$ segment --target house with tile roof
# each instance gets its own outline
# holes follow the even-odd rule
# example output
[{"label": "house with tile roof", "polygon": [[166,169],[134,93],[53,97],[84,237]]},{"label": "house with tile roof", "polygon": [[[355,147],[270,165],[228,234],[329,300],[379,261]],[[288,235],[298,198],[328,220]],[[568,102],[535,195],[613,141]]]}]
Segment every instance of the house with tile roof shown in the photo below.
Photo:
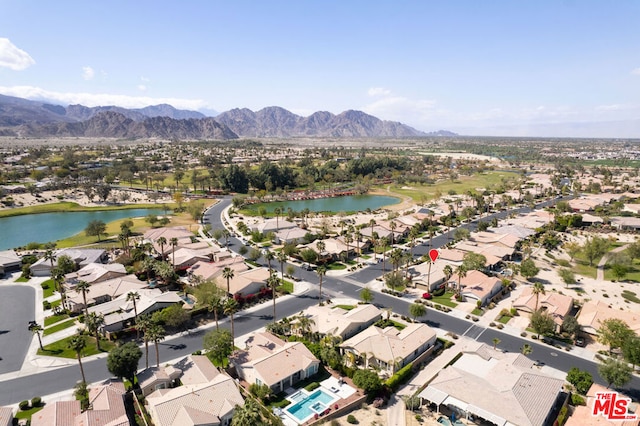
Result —
[{"label": "house with tile roof", "polygon": [[[570,417],[565,421],[565,426],[638,426],[638,420],[609,420],[602,416],[593,416],[593,407],[597,397],[596,394],[600,392],[608,392],[612,390],[598,384],[593,383],[587,393],[586,398],[586,405],[576,405],[573,410]],[[631,403],[627,408],[627,414],[630,415],[636,414],[640,419],[640,409],[638,403]],[[625,394],[619,394],[623,398],[628,398]]]},{"label": "house with tile roof", "polygon": [[0,274],[10,271],[19,271],[22,265],[21,261],[21,257],[13,250],[2,250],[0,253]]},{"label": "house with tile roof", "polygon": [[311,331],[323,335],[327,335],[340,336],[343,340],[347,339],[368,327],[377,321],[382,318],[382,310],[371,304],[362,304],[350,310],[346,310],[338,307],[333,308],[328,305],[320,306],[314,305],[306,309],[302,314],[312,320],[311,327]]},{"label": "house with tile roof", "polygon": [[422,399],[439,406],[446,406],[460,415],[475,421],[479,418],[499,426],[517,425],[522,426],[533,426],[550,425],[555,420],[552,416],[553,409],[560,401],[564,380],[547,375],[538,370],[533,361],[519,353],[504,353],[479,342],[475,347],[463,352],[461,356],[455,363],[444,368],[438,374],[419,395]]},{"label": "house with tile roof", "polygon": [[[91,263],[105,263],[108,258],[106,251],[102,249],[70,248],[60,250],[55,253],[56,258],[63,256],[67,256],[72,259],[77,266],[81,268]],[[50,275],[52,267],[50,261],[43,258],[41,258],[29,267],[33,276],[41,277]]]},{"label": "house with tile roof", "polygon": [[[145,232],[143,237],[145,241],[150,242],[157,253],[163,256],[169,255],[174,249],[170,242],[171,242],[172,238],[176,238],[178,242],[177,246],[175,248],[183,247],[193,243],[195,237],[194,233],[181,226],[175,227],[164,227],[151,229]],[[156,242],[162,237],[166,238],[166,243],[162,246]]]},{"label": "house with tile roof", "polygon": [[7,407],[0,407],[0,426],[12,426],[13,422],[13,411],[11,408]]},{"label": "house with tile roof", "polygon": [[234,380],[225,374],[219,372],[209,381],[193,384],[187,384],[171,389],[159,389],[147,396],[146,401],[147,409],[155,426],[229,426],[236,407],[244,405],[244,400]]},{"label": "house with tile roof", "polygon": [[108,264],[96,263],[90,263],[77,271],[65,275],[65,287],[67,291],[73,290],[79,281],[84,281],[90,284],[92,284],[127,275],[124,265],[117,263]]},{"label": "house with tile roof", "polygon": [[458,286],[459,281],[462,288],[462,293],[463,298],[472,301],[481,301],[482,305],[486,304],[502,290],[502,281],[495,277],[486,275],[480,271],[474,270],[469,270],[463,278],[460,279],[456,273],[450,278],[449,283],[453,286]]},{"label": "house with tile roof", "polygon": [[385,374],[392,374],[415,359],[436,343],[436,334],[434,330],[425,324],[419,323],[408,324],[402,331],[391,326],[384,329],[374,326],[368,328],[340,344],[341,351],[353,360],[360,358],[363,362],[366,369],[373,365]]},{"label": "house with tile roof", "polygon": [[429,261],[416,265],[412,266],[408,269],[413,285],[429,292],[432,292],[446,281],[446,277],[443,271],[445,263],[440,263],[436,264]]},{"label": "house with tile roof", "polygon": [[[565,318],[570,312],[573,306],[573,298],[567,295],[560,294],[556,292],[546,292],[548,293],[538,295],[538,309],[543,309],[552,316],[556,325],[556,330],[559,331]],[[514,301],[512,306],[522,313],[530,315],[536,310],[536,296],[533,292],[531,286],[527,286],[523,290],[518,298]]]},{"label": "house with tile roof", "polygon": [[214,262],[204,261],[199,261],[193,264],[187,271],[191,284],[194,285],[198,282],[214,280],[220,277],[224,268],[229,267],[234,270],[235,273],[239,273],[248,270],[249,268],[244,261],[244,258],[240,256],[232,256],[218,260]]},{"label": "house with tile roof", "polygon": [[[115,278],[101,282],[96,283],[90,286],[86,294],[87,305],[92,306],[107,302],[117,298],[132,291],[138,291],[148,287],[148,283],[140,280],[133,274]],[[84,298],[82,292],[73,291],[67,295],[66,302],[67,308],[74,312],[81,312],[84,308]]]},{"label": "house with tile roof", "polygon": [[640,312],[635,311],[623,311],[611,308],[607,303],[600,301],[587,301],[582,307],[577,315],[577,319],[583,331],[591,335],[596,335],[602,321],[614,318],[623,321],[638,335],[640,335]]},{"label": "house with tile roof", "polygon": [[137,380],[142,393],[145,397],[155,391],[160,389],[173,388],[178,384],[178,380],[182,374],[181,370],[171,365],[161,367],[150,367],[137,373]]},{"label": "house with tile roof", "polygon": [[313,376],[318,372],[320,362],[302,342],[286,342],[269,332],[259,332],[251,335],[245,342],[245,349],[237,351],[229,358],[231,364],[235,369],[239,377],[250,384],[267,385],[275,392],[280,392],[300,381]]},{"label": "house with tile roof", "polygon": [[183,385],[192,385],[206,383],[213,381],[220,373],[219,371],[205,355],[190,355],[177,362],[174,366],[182,372],[181,375],[180,380]]}]

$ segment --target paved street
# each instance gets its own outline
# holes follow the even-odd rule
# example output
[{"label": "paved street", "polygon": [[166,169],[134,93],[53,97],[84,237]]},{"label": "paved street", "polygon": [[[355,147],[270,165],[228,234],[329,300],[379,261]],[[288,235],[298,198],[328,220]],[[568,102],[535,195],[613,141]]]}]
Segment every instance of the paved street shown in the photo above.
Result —
[{"label": "paved street", "polygon": [[[602,383],[597,372],[597,364],[592,361],[590,356],[583,357],[528,339],[520,338],[519,332],[508,327],[501,331],[465,320],[458,311],[448,315],[430,308],[424,322],[434,327],[492,345],[492,339],[497,336],[501,341],[498,347],[508,351],[518,351],[526,342],[533,347],[531,358],[551,367],[565,371],[574,366],[589,371],[597,382]],[[73,387],[79,378],[79,369],[72,359],[71,365],[44,372],[40,369],[26,369],[17,377],[0,376],[3,381],[0,393],[0,404],[11,404],[35,396],[51,394]],[[323,291],[334,297],[349,297],[358,299],[362,288],[381,274],[382,265],[378,264],[363,269],[344,278],[326,276],[323,282]],[[160,344],[160,358],[163,363],[188,354],[202,347],[203,330],[196,330],[187,335],[173,336]],[[236,322],[236,335],[240,336],[265,326],[271,321],[272,309],[271,303],[267,303],[247,313],[240,315]],[[318,302],[316,285],[302,294],[283,297],[278,300],[277,309],[278,318],[296,314],[307,307]],[[390,307],[399,314],[407,314],[412,299],[407,297],[399,298],[376,292],[374,302],[378,306]],[[88,381],[103,380],[109,376],[104,359],[95,359],[84,363]],[[214,229],[221,228],[220,213],[231,203],[230,199],[225,199],[207,212],[206,219]],[[295,276],[311,283],[317,283],[318,279],[315,272],[296,267]],[[635,398],[640,397],[640,380],[636,375],[624,390]],[[433,239],[433,246],[437,247],[446,243],[447,235],[442,235]],[[241,242],[235,238],[230,238],[231,248],[238,248]],[[495,215],[490,215],[481,220],[489,220]],[[415,247],[415,254],[419,255],[419,247]],[[470,227],[475,226],[474,222],[464,225]],[[494,214],[507,215],[508,211]],[[428,251],[428,246],[422,246],[424,251]],[[228,327],[226,320],[221,326]],[[38,375],[31,374],[38,370]]]},{"label": "paved street", "polygon": [[3,283],[0,287],[0,374],[20,370],[32,339],[32,334],[28,329],[29,321],[35,320],[35,289],[25,285],[16,285]]}]

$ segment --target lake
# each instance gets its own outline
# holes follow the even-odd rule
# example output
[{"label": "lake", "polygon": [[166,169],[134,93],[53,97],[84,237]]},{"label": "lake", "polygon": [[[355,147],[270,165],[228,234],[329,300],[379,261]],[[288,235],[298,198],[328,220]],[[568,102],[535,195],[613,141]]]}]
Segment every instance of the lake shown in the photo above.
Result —
[{"label": "lake", "polygon": [[0,218],[0,251],[26,245],[31,242],[37,242],[42,243],[51,242],[70,237],[83,231],[91,220],[99,220],[107,223],[115,220],[136,217],[143,217],[150,214],[163,215],[163,209],[130,209],[126,210],[92,211],[88,212],[65,212],[34,214]]},{"label": "lake", "polygon": [[265,207],[268,212],[273,212],[275,208],[279,208],[286,214],[288,207],[297,212],[307,209],[313,212],[350,212],[363,211],[370,209],[373,211],[381,207],[399,203],[401,200],[395,197],[376,195],[356,195],[352,196],[348,196],[302,200],[253,204],[247,208],[256,212],[261,207]]}]

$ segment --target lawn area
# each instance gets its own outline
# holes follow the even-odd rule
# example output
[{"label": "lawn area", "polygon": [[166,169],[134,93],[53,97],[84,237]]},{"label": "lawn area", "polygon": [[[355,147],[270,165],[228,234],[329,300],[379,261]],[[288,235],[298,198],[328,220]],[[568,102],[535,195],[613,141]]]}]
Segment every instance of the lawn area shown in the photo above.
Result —
[{"label": "lawn area", "polygon": [[622,297],[626,300],[630,302],[636,303],[640,304],[640,298],[637,297],[635,292],[628,290],[623,290],[621,294]]},{"label": "lawn area", "polygon": [[335,305],[331,307],[333,308],[331,309],[335,308],[339,308],[343,309],[347,311],[349,311],[355,308],[357,306],[353,305]]},{"label": "lawn area", "polygon": [[55,284],[53,280],[52,279],[48,279],[41,284],[41,286],[43,289],[43,298],[47,298],[53,295],[55,291]]},{"label": "lawn area", "polygon": [[62,322],[61,322],[45,329],[43,332],[43,335],[49,335],[67,328],[72,327],[75,323],[76,322],[75,318]]},{"label": "lawn area", "polygon": [[22,419],[26,419],[30,420],[32,416],[32,415],[36,413],[44,408],[44,404],[42,405],[37,407],[33,407],[23,411],[19,409],[15,416],[15,418],[19,420]]},{"label": "lawn area", "polygon": [[443,295],[439,296],[433,296],[433,298],[429,301],[454,308],[457,306],[457,303],[452,301],[452,297],[454,297],[454,293],[452,292],[445,292]]},{"label": "lawn area", "polygon": [[82,206],[76,203],[70,202],[61,202],[55,203],[43,204],[25,207],[10,209],[0,211],[0,217],[7,217],[39,213],[62,212],[81,212],[96,211],[119,210],[147,208],[161,208],[161,204],[127,204],[106,206],[88,207]]},{"label": "lawn area", "polygon": [[347,266],[342,263],[337,262],[333,262],[326,265],[327,270],[343,270],[347,268]]},{"label": "lawn area", "polygon": [[483,310],[478,308],[474,308],[471,313],[472,314],[477,316],[481,316],[485,313],[484,312]]},{"label": "lawn area", "polygon": [[503,324],[507,324],[510,320],[512,317],[507,315],[502,315],[498,321],[499,322]]},{"label": "lawn area", "polygon": [[[75,336],[70,336],[66,338],[50,344],[44,347],[44,350],[38,349],[37,355],[52,356],[74,359],[76,358],[76,352],[68,348],[69,341]],[[98,354],[95,342],[95,338],[89,336],[85,336],[87,343],[87,345],[83,352],[82,356],[85,357]],[[100,344],[102,352],[108,352],[116,346],[115,343],[107,340],[101,340]]]},{"label": "lawn area", "polygon": [[44,326],[47,327],[58,322],[66,319],[69,318],[69,314],[61,314],[57,315],[53,315],[45,318],[44,321]]},{"label": "lawn area", "polygon": [[31,278],[26,278],[21,276],[15,280],[15,282],[20,283],[24,283],[29,281],[30,279]]},{"label": "lawn area", "polygon": [[[459,194],[463,194],[469,190],[474,190],[477,188],[489,188],[498,185],[502,179],[511,179],[516,178],[520,175],[514,172],[498,171],[491,171],[484,173],[478,173],[472,176],[461,176],[452,183],[450,180],[442,181],[432,185],[412,185],[410,189],[403,189],[399,186],[392,185],[391,192],[399,195],[411,197],[414,202],[422,202],[425,196],[428,199],[433,199],[438,190],[444,195],[452,190]],[[386,187],[377,187],[380,189],[386,190]]]},{"label": "lawn area", "polygon": [[[631,281],[640,282],[640,259],[634,259],[628,273],[623,277],[623,281]],[[605,280],[613,281],[617,279],[612,272],[609,266],[609,262],[605,266],[604,277],[605,275]]]},{"label": "lawn area", "polygon": [[290,281],[284,280],[280,280],[281,284],[280,286],[276,287],[276,291],[283,293],[291,294],[294,290],[294,286],[292,282]]},{"label": "lawn area", "polygon": [[[574,273],[578,274],[595,279],[597,276],[597,266],[602,258],[602,255],[593,260],[593,266],[589,266],[588,258],[587,260],[582,253],[578,253],[574,259],[574,265],[573,269]],[[617,247],[621,247],[621,243],[617,243],[610,244],[607,253],[611,250]],[[611,280],[611,278],[607,278],[607,269],[605,265],[605,279]]]}]

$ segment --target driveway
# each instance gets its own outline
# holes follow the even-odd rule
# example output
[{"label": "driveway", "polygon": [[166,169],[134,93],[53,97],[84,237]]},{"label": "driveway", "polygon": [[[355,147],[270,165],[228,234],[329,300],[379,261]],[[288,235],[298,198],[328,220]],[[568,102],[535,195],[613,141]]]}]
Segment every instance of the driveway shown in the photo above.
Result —
[{"label": "driveway", "polygon": [[0,374],[20,370],[22,366],[33,337],[28,329],[29,321],[35,320],[35,289],[25,285],[16,285],[0,282]]}]

